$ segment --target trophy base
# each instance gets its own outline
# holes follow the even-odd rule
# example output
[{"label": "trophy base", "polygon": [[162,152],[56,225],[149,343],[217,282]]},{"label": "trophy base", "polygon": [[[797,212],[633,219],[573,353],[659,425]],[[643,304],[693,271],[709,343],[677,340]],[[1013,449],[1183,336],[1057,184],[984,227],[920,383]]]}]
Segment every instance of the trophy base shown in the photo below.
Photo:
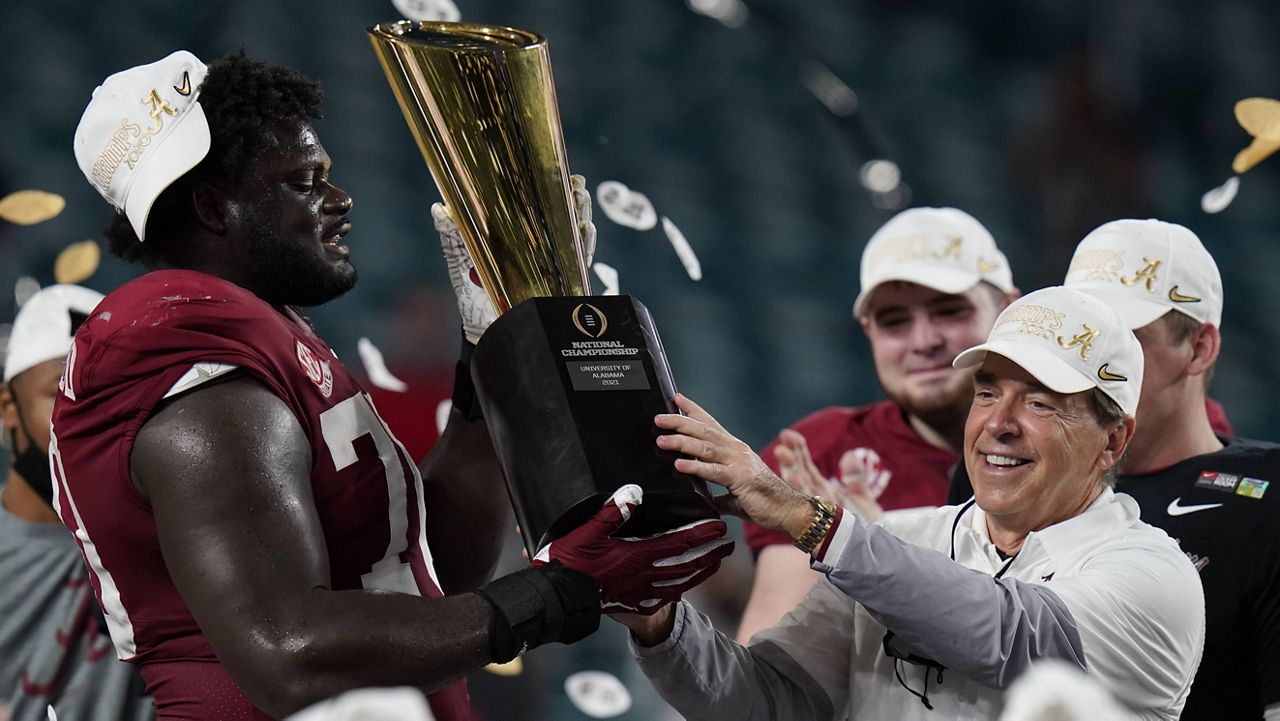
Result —
[{"label": "trophy base", "polygon": [[677,412],[674,403],[675,386],[662,344],[646,307],[629,296],[533,297],[500,316],[484,333],[472,356],[472,376],[529,554],[584,522],[623,484],[638,484],[644,491],[644,502],[616,534],[623,537],[649,536],[700,520],[717,517],[704,481],[674,471],[675,454],[657,448],[654,415]]}]

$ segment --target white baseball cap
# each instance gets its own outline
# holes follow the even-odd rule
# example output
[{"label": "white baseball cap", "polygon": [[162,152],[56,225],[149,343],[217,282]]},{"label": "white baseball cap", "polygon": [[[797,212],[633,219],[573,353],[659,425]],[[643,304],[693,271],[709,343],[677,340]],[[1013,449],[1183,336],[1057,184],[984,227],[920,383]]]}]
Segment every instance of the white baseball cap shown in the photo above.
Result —
[{"label": "white baseball cap", "polygon": [[1141,345],[1122,317],[1105,303],[1081,291],[1059,285],[1036,291],[1015,301],[1000,314],[986,342],[960,353],[952,364],[956,369],[980,365],[988,353],[996,353],[1016,363],[1048,388],[1059,393],[1077,393],[1096,387],[1117,403],[1128,416],[1136,413],[1142,384],[1144,361]]},{"label": "white baseball cap", "polygon": [[870,295],[880,284],[891,281],[905,281],[925,286],[944,293],[963,293],[984,280],[1007,293],[1015,289],[1007,260],[986,228],[973,217],[959,209],[922,207],[905,210],[894,216],[872,236],[861,258],[860,291],[854,304],[854,316],[860,316]]},{"label": "white baseball cap", "polygon": [[46,287],[34,295],[21,307],[14,321],[4,362],[3,381],[7,383],[20,373],[36,365],[50,360],[64,358],[69,352],[75,331],[81,321],[90,314],[102,299],[102,294],[80,286],[62,284]]},{"label": "white baseball cap", "polygon": [[78,165],[87,179],[110,204],[127,216],[139,239],[143,241],[147,218],[155,199],[170,185],[194,167],[209,153],[210,129],[198,99],[207,68],[195,55],[182,49],[161,60],[112,74],[95,90],[75,132],[74,149]]},{"label": "white baseball cap", "polygon": [[1078,245],[1063,284],[1093,295],[1118,311],[1132,329],[1141,328],[1173,309],[1201,322],[1220,326],[1223,301],[1223,286],[1217,265],[1198,237],[1184,226],[1153,219],[1124,219],[1106,223],[1089,233]]}]

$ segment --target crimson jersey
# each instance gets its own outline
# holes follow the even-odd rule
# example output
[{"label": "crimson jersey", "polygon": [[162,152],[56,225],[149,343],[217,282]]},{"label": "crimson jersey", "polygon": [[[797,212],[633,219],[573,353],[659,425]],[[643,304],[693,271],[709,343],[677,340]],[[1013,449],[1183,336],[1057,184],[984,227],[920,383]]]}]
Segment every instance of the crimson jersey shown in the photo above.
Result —
[{"label": "crimson jersey", "polygon": [[[817,469],[827,478],[839,478],[839,460],[847,451],[860,449],[871,472],[866,477],[869,490],[885,510],[942,505],[946,498],[950,475],[960,457],[954,452],[931,445],[918,435],[906,420],[902,411],[893,401],[886,400],[856,408],[833,407],[817,411],[790,427],[804,436]],[[744,524],[748,546],[755,552],[769,545],[792,545],[792,539],[786,532],[765,529],[749,522]],[[779,469],[775,453],[778,442],[775,438],[762,452],[761,457],[776,474]]]},{"label": "crimson jersey", "polygon": [[[246,290],[221,279],[192,271],[169,270],[149,273],[111,292],[81,326],[69,355],[61,393],[54,410],[50,454],[54,461],[56,510],[77,539],[119,656],[137,664],[153,696],[161,719],[261,719],[267,716],[253,707],[226,674],[168,574],[158,541],[153,511],[131,482],[130,453],[139,430],[170,391],[233,365],[264,385],[286,403],[307,433],[312,457],[311,484],[315,506],[327,543],[332,589],[378,589],[440,597],[425,536],[422,482],[415,464],[378,415],[366,393],[297,311],[275,309]],[[464,682],[458,682],[430,696],[436,719],[473,719]]]}]

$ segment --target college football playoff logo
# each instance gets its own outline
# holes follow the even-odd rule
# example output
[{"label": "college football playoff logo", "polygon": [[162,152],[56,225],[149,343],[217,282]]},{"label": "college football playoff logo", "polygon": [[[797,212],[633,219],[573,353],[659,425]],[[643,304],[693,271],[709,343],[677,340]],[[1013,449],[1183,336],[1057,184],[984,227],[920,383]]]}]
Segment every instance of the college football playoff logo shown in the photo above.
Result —
[{"label": "college football playoff logo", "polygon": [[599,338],[603,336],[608,326],[607,318],[599,309],[592,305],[581,303],[574,308],[571,315],[573,324],[578,331],[591,338]]}]

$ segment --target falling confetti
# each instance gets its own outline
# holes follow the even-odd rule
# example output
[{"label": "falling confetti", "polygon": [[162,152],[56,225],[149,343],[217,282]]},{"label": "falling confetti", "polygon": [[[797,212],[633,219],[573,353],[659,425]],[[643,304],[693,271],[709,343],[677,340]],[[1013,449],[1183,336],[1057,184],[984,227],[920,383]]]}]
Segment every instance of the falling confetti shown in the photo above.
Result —
[{"label": "falling confetti", "polygon": [[1207,192],[1202,196],[1201,203],[1202,210],[1207,213],[1212,214],[1220,212],[1229,206],[1237,194],[1240,182],[1239,176],[1232,176],[1222,185]]},{"label": "falling confetti", "polygon": [[15,305],[20,308],[32,297],[40,291],[41,287],[38,281],[29,276],[21,276],[16,280],[14,288]]},{"label": "falling confetti", "polygon": [[688,0],[689,7],[695,12],[712,18],[720,22],[727,27],[736,29],[742,27],[748,20],[750,16],[747,6],[739,0]]},{"label": "falling confetti", "polygon": [[522,658],[517,657],[503,664],[491,663],[484,667],[485,670],[497,676],[512,677],[521,675],[523,672],[523,667]]},{"label": "falling confetti", "polygon": [[585,714],[593,718],[610,718],[618,716],[629,710],[632,704],[631,696],[626,688],[616,676],[602,671],[583,671],[571,675],[565,681],[565,692],[574,705]]},{"label": "falling confetti", "polygon": [[833,72],[823,64],[815,62],[807,66],[801,76],[802,83],[830,112],[839,117],[853,116],[858,110],[858,99],[856,93]]},{"label": "falling confetti", "polygon": [[444,399],[437,406],[435,417],[437,433],[442,435],[447,424],[452,407],[452,403],[451,399]]},{"label": "falling confetti", "polygon": [[620,225],[642,231],[652,229],[657,223],[657,214],[651,202],[644,194],[631,190],[625,185],[616,181],[604,181],[597,186],[596,197],[599,205],[609,219]]},{"label": "falling confetti", "polygon": [[698,282],[702,277],[702,272],[700,262],[683,234],[670,219],[664,216],[662,220],[663,229],[681,262],[684,266],[690,278]]},{"label": "falling confetti", "polygon": [[596,275],[604,285],[604,289],[601,295],[609,296],[619,294],[619,275],[617,270],[613,267],[604,263],[599,262],[595,262],[592,267]]},{"label": "falling confetti", "polygon": [[0,200],[0,218],[19,225],[31,225],[52,219],[61,213],[66,204],[63,196],[38,190],[24,190],[12,193]]},{"label": "falling confetti", "polygon": [[877,159],[866,162],[860,169],[860,179],[864,187],[871,191],[881,193],[889,193],[899,186],[901,179],[901,172],[899,166],[891,160]]},{"label": "falling confetti", "polygon": [[54,276],[57,283],[64,283],[73,284],[80,283],[92,276],[99,266],[101,258],[101,251],[96,241],[86,240],[68,246],[59,253],[54,266]]},{"label": "falling confetti", "polygon": [[461,18],[461,14],[455,3],[451,0],[392,0],[393,6],[407,19],[417,21],[435,21],[458,22]]},{"label": "falling confetti", "polygon": [[1235,107],[1235,115],[1241,126],[1251,135],[1256,138],[1273,141],[1280,141],[1280,100],[1265,98],[1248,98],[1238,102]]},{"label": "falling confetti", "polygon": [[393,375],[386,367],[382,353],[368,338],[363,337],[358,340],[357,350],[370,381],[375,387],[397,392],[405,392],[408,387],[405,383]]},{"label": "falling confetti", "polygon": [[1280,148],[1280,101],[1266,98],[1248,98],[1238,102],[1235,107],[1235,114],[1239,123],[1254,139],[1250,145],[1238,153],[1233,162],[1232,168],[1238,174],[1243,174]]}]

